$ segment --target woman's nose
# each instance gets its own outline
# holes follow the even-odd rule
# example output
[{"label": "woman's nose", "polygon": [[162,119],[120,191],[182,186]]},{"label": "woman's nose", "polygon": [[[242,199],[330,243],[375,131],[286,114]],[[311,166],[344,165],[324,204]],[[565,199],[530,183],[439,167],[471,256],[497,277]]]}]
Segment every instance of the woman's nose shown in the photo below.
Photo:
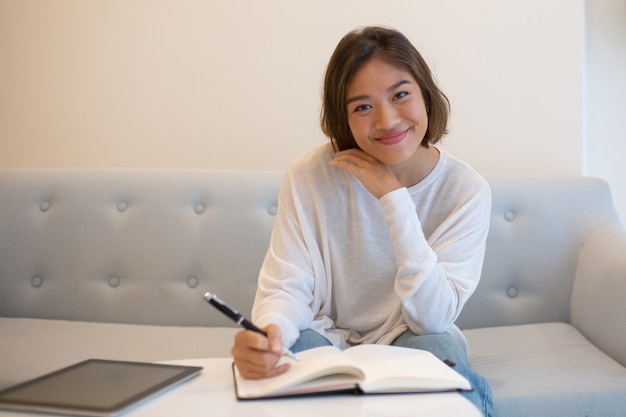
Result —
[{"label": "woman's nose", "polygon": [[385,104],[377,107],[375,114],[375,128],[379,130],[387,130],[394,127],[399,123],[400,119],[397,111],[393,105],[389,104]]}]

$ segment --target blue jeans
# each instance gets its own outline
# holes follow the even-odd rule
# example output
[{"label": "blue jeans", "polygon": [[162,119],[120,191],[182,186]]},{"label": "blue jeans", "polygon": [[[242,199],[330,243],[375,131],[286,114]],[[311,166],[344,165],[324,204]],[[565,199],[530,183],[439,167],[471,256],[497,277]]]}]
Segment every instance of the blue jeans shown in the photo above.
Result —
[{"label": "blue jeans", "polygon": [[[440,359],[452,361],[456,371],[468,379],[473,389],[472,391],[460,391],[460,393],[472,402],[482,412],[485,417],[494,417],[493,402],[491,390],[486,380],[470,368],[466,351],[450,333],[426,335],[421,336],[407,331],[392,342],[392,345],[426,350],[431,352]],[[330,341],[315,331],[308,329],[300,332],[300,336],[291,348],[292,352],[297,352],[320,346],[333,345]]]}]

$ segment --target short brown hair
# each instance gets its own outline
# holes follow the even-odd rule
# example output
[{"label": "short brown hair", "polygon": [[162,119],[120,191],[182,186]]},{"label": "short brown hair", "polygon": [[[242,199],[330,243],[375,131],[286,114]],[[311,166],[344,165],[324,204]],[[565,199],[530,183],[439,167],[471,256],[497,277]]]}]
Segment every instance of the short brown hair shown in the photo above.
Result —
[{"label": "short brown hair", "polygon": [[346,92],[353,75],[362,66],[374,58],[381,59],[389,64],[408,71],[415,79],[420,87],[426,106],[428,117],[428,128],[420,145],[426,147],[439,141],[447,132],[447,126],[450,109],[449,100],[437,86],[430,70],[422,56],[405,36],[396,30],[382,27],[364,27],[350,32],[339,42],[329,61],[324,81],[321,115],[321,128],[325,135],[329,137],[336,151],[358,147],[349,127],[347,115]]}]

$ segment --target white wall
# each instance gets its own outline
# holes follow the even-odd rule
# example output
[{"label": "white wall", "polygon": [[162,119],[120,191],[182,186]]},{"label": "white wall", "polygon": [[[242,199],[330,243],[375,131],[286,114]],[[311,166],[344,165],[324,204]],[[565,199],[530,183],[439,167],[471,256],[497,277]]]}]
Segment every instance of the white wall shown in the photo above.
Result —
[{"label": "white wall", "polygon": [[320,84],[327,60],[341,36],[356,26],[379,23],[401,29],[426,56],[453,105],[452,129],[444,146],[485,173],[581,175],[583,163],[583,134],[584,4],[582,0],[474,0],[317,1],[269,0],[207,1],[191,0],[0,0],[0,166],[114,166],[283,169],[294,156],[324,140],[318,128]]},{"label": "white wall", "polygon": [[615,204],[623,223],[626,221],[626,70],[626,0],[587,0],[586,13],[587,42],[586,111],[587,120],[585,132],[586,142],[585,174],[607,178],[612,189]]}]

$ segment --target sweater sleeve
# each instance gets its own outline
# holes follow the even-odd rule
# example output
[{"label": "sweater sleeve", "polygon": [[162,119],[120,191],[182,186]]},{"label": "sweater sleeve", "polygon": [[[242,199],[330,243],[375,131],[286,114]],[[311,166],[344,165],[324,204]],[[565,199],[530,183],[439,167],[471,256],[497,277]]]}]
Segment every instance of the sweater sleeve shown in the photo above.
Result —
[{"label": "sweater sleeve", "polygon": [[[414,201],[406,188],[396,190],[382,197],[380,201],[385,211],[385,220],[389,227],[397,265],[394,289],[402,304],[404,320],[410,329],[417,334],[443,333],[452,325],[478,284],[481,272],[489,223],[491,200],[489,189],[486,185],[479,188],[463,201],[456,202],[455,207],[427,238],[424,234]],[[449,197],[457,199],[457,195]]]},{"label": "sweater sleeve", "polygon": [[[310,232],[303,231],[296,212],[297,203],[293,197],[289,176],[287,174],[279,195],[278,209],[268,250],[259,273],[257,290],[252,312],[252,320],[262,327],[272,323],[280,326],[285,346],[292,346],[299,336],[299,331],[310,327],[319,301],[313,296],[315,287],[319,287],[323,281],[315,278],[315,269],[308,246]],[[314,293],[323,292],[323,288]]]}]

